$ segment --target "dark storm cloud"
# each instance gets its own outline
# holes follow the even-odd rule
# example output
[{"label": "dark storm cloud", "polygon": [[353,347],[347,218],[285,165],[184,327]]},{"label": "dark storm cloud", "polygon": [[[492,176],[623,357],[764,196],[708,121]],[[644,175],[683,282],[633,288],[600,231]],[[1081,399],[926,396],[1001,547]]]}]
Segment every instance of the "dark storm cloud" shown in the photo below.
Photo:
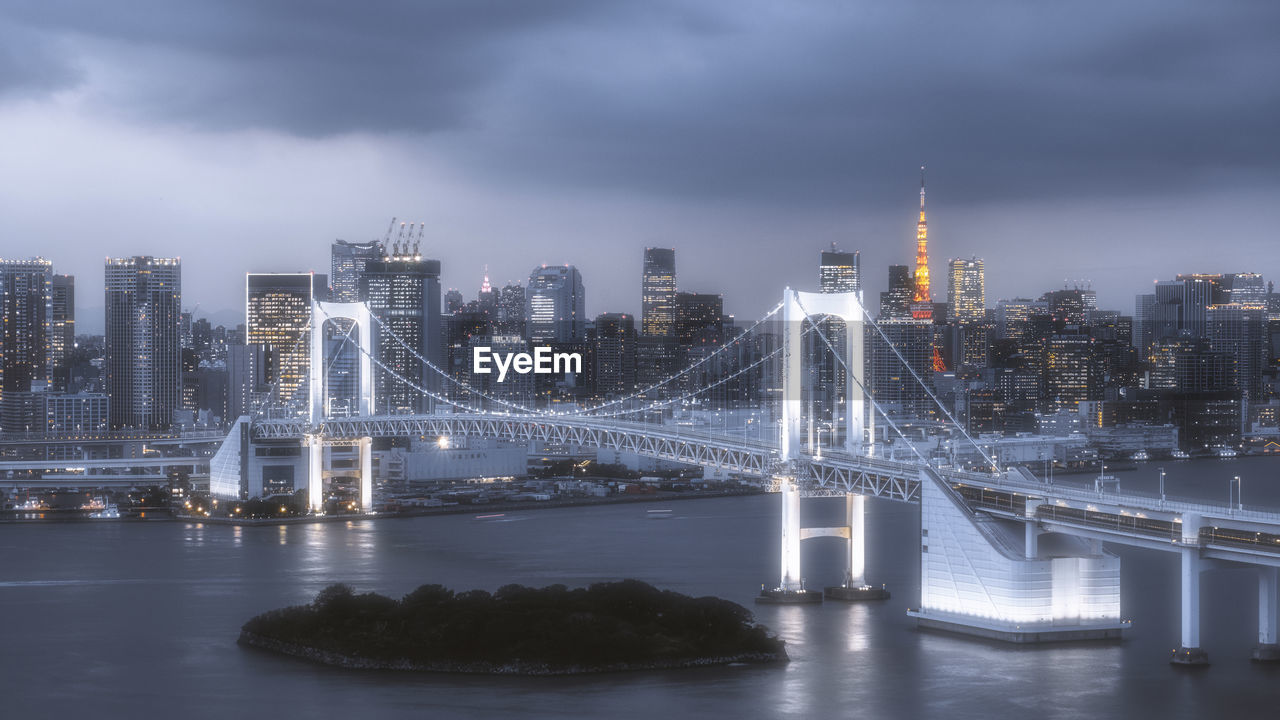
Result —
[{"label": "dark storm cloud", "polygon": [[[118,68],[123,80],[105,93],[112,107],[152,121],[215,130],[262,128],[308,137],[352,133],[389,133],[420,138],[434,153],[481,180],[573,188],[590,187],[698,200],[865,205],[903,194],[900,179],[925,160],[949,182],[951,199],[961,201],[1159,192],[1264,175],[1274,181],[1280,162],[1277,134],[1280,2],[1029,3],[1020,0],[976,2],[814,3],[726,2],[716,4],[571,2],[140,2],[38,2],[12,6],[8,17],[37,37],[77,39],[84,58]],[[25,64],[29,82],[41,85],[39,62]]]}]

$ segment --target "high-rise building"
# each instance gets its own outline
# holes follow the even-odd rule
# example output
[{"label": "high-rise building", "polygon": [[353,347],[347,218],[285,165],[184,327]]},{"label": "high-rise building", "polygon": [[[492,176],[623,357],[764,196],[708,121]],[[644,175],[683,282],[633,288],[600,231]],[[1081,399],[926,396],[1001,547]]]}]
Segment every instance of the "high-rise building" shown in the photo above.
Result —
[{"label": "high-rise building", "polygon": [[1046,292],[1041,298],[1047,305],[1048,311],[1058,324],[1079,327],[1085,325],[1085,312],[1090,309],[1087,292],[1092,292],[1077,287],[1057,290]]},{"label": "high-rise building", "polygon": [[234,420],[243,415],[251,415],[268,390],[270,384],[266,374],[266,354],[262,345],[254,344],[232,343],[227,346],[226,363],[228,381],[227,404],[228,410],[227,419]]},{"label": "high-rise building", "polygon": [[1044,358],[1046,394],[1049,408],[1054,411],[1075,410],[1082,401],[1100,399],[1101,379],[1095,341],[1090,336],[1079,334],[1053,335],[1045,340]]},{"label": "high-rise building", "polygon": [[1135,311],[1133,323],[1133,344],[1143,359],[1149,355],[1154,336],[1155,301],[1156,297],[1153,292],[1135,295]]},{"label": "high-rise building", "polygon": [[360,300],[359,294],[360,282],[367,262],[379,260],[383,257],[383,244],[376,240],[364,243],[354,243],[339,239],[331,245],[331,268],[330,279],[332,283],[330,298],[335,302],[356,302]]},{"label": "high-rise building", "polygon": [[1264,307],[1254,304],[1227,303],[1209,306],[1206,313],[1207,337],[1212,350],[1229,354],[1233,359],[1235,388],[1251,402],[1261,402],[1264,398],[1263,373],[1268,364],[1269,337],[1267,331],[1267,316]]},{"label": "high-rise building", "polygon": [[439,369],[443,364],[441,320],[440,260],[423,259],[416,247],[394,249],[395,253],[367,264],[361,291],[377,321],[374,335],[377,354],[385,368],[375,368],[375,404],[378,409],[389,412],[417,412],[426,409],[425,396],[409,384],[432,390],[439,387],[438,374],[428,369],[418,356],[425,358]]},{"label": "high-rise building", "polygon": [[675,336],[680,345],[686,347],[718,345],[723,339],[723,297],[717,294],[681,292],[676,294]]},{"label": "high-rise building", "polygon": [[995,327],[997,336],[1001,338],[1012,339],[1020,343],[1026,339],[1031,327],[1030,320],[1033,315],[1046,315],[1048,311],[1048,305],[1045,301],[1026,298],[1015,298],[1010,300],[1002,299],[997,302],[995,316]]},{"label": "high-rise building", "polygon": [[948,285],[948,292],[950,312],[950,319],[963,324],[981,323],[985,318],[985,280],[983,259],[975,258],[966,259],[952,259],[949,266]]},{"label": "high-rise building", "polygon": [[842,252],[838,250],[836,244],[832,242],[830,251],[821,251],[820,276],[820,291],[826,293],[861,292],[860,272],[860,252]]},{"label": "high-rise building", "polygon": [[293,273],[246,273],[246,343],[263,347],[266,358],[265,376],[268,384],[275,386],[272,402],[303,408],[306,400],[297,397],[307,377],[310,365],[310,333],[312,301],[319,298],[318,287],[321,277],[309,272]]},{"label": "high-rise building", "polygon": [[1257,273],[1232,273],[1224,276],[1224,292],[1226,296],[1224,302],[1245,305],[1266,305],[1268,293],[1267,287],[1262,276]]},{"label": "high-rise building", "polygon": [[968,259],[952,259],[949,264],[948,281],[948,319],[954,323],[955,347],[952,356],[962,365],[978,368],[987,366],[988,328],[986,322],[984,262],[975,257]]},{"label": "high-rise building", "polygon": [[12,408],[22,393],[29,393],[34,387],[47,387],[52,377],[51,327],[52,313],[51,301],[52,267],[50,261],[40,258],[26,260],[0,260],[0,380],[0,405],[5,419],[0,423],[6,431],[27,431],[26,413]]},{"label": "high-rise building", "polygon": [[927,223],[925,207],[925,168],[921,165],[921,180],[919,216],[917,230],[917,244],[916,265],[914,277],[914,292],[911,312],[913,317],[917,319],[932,319],[934,315],[932,301],[929,269],[928,264],[928,240]]},{"label": "high-rise building", "polygon": [[603,313],[595,318],[591,344],[594,363],[593,374],[597,395],[603,397],[617,396],[635,389],[636,383],[636,336],[634,318],[630,315],[614,313]]},{"label": "high-rise building", "polygon": [[[878,406],[888,413],[899,418],[918,419],[931,416],[936,410],[927,394],[933,387],[934,326],[930,320],[910,318],[889,318],[878,321],[880,332],[873,330],[868,332],[867,372],[870,378],[871,392]],[[916,381],[917,375],[923,383]]]},{"label": "high-rise building", "polygon": [[518,336],[523,337],[525,332],[525,288],[518,283],[509,283],[497,292],[497,310],[494,322],[494,333],[506,336]]},{"label": "high-rise building", "polygon": [[526,294],[526,337],[530,343],[564,343],[581,342],[585,337],[586,314],[585,291],[579,271],[572,265],[547,266],[543,265],[531,271]]},{"label": "high-rise building", "polygon": [[107,259],[105,267],[105,383],[109,400],[110,425],[112,429],[127,428],[162,430],[171,427],[174,410],[180,409],[181,393],[181,264],[178,258],[136,257]]},{"label": "high-rise building", "polygon": [[445,312],[451,314],[457,313],[462,311],[466,303],[463,294],[457,288],[450,288],[445,292],[444,297]]},{"label": "high-rise building", "polygon": [[677,288],[674,248],[645,248],[642,281],[642,317],[641,326],[642,334],[653,337],[673,337],[675,330],[675,299]]},{"label": "high-rise building", "polygon": [[51,284],[50,347],[50,364],[53,369],[53,386],[59,390],[67,390],[68,381],[66,364],[75,345],[75,310],[74,277],[70,275],[53,275]]},{"label": "high-rise building", "polygon": [[911,304],[915,292],[914,279],[909,267],[905,265],[890,265],[888,269],[888,290],[881,295],[880,317],[886,319],[901,319],[911,317]]}]

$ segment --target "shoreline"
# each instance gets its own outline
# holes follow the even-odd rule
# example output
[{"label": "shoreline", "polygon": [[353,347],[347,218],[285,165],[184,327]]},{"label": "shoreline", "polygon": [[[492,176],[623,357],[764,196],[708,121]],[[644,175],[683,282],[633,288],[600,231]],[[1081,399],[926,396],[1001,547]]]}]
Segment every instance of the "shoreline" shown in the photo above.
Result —
[{"label": "shoreline", "polygon": [[[674,492],[600,498],[575,498],[560,500],[508,502],[496,502],[473,505],[458,504],[439,507],[416,508],[394,512],[275,518],[241,518],[192,516],[179,514],[143,518],[126,516],[118,518],[93,518],[69,513],[64,517],[28,518],[0,517],[0,524],[24,524],[181,522],[239,526],[274,526],[334,522],[426,517],[440,515],[500,513],[529,510],[654,502],[682,501],[765,494],[764,489],[744,488],[729,490]],[[26,513],[42,511],[20,511]]]},{"label": "shoreline", "polygon": [[406,660],[392,661],[364,658],[285,641],[242,630],[237,640],[238,645],[334,667],[353,670],[398,671],[444,674],[499,675],[534,677],[604,674],[610,673],[722,666],[734,664],[764,664],[790,662],[785,653],[742,653],[734,655],[634,663],[614,663],[596,666],[572,666],[558,667],[545,664],[516,661],[507,663],[477,662],[446,662],[417,663]]}]

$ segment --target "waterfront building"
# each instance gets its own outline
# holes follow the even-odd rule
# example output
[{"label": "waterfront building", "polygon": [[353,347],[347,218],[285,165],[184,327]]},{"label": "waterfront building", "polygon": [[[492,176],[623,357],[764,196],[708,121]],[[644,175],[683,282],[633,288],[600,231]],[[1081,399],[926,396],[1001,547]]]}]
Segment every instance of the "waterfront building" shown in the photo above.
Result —
[{"label": "waterfront building", "polygon": [[52,311],[51,302],[52,264],[43,258],[33,258],[28,260],[0,260],[0,413],[15,418],[10,421],[0,420],[0,429],[12,432],[24,431],[26,423],[18,421],[24,401],[20,399],[21,394],[30,392],[36,386],[47,386],[52,380],[53,356],[51,349],[51,331]]},{"label": "waterfront building", "polygon": [[67,363],[75,346],[75,306],[74,277],[69,275],[54,274],[50,287],[50,316],[49,347],[53,387],[58,390],[66,390],[69,383]]},{"label": "waterfront building", "polygon": [[400,246],[380,260],[367,262],[360,290],[377,322],[374,333],[376,354],[384,367],[375,368],[375,404],[379,410],[387,412],[417,412],[427,409],[422,393],[410,385],[433,390],[439,386],[437,374],[428,369],[420,357],[440,368],[444,364],[441,329],[440,260],[423,259],[417,248]]},{"label": "waterfront building", "polygon": [[310,326],[313,301],[324,296],[317,291],[324,283],[323,276],[308,272],[291,273],[246,273],[246,343],[261,346],[266,354],[266,382],[274,387],[274,401],[287,405],[295,404],[300,408],[305,404],[296,397],[302,384],[307,378],[310,365]]},{"label": "waterfront building", "polygon": [[181,352],[180,329],[181,301],[181,263],[178,258],[136,257],[107,259],[105,266],[105,354],[104,371],[112,429],[126,428],[164,430],[171,426],[174,411],[180,408],[181,390]]}]

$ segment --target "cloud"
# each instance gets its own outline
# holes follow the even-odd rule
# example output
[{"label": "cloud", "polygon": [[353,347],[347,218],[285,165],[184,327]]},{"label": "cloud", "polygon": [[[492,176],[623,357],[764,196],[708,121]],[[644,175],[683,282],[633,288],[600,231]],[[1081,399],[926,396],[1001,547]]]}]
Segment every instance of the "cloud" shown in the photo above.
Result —
[{"label": "cloud", "polygon": [[47,2],[20,4],[10,17],[45,35],[77,39],[84,61],[97,69],[96,102],[141,122],[172,123],[208,132],[263,129],[310,138],[357,133],[408,135],[467,173],[500,182],[549,184],[725,202],[873,205],[900,192],[887,178],[908,176],[921,161],[956,180],[958,201],[1173,191],[1277,169],[1280,147],[1272,126],[1280,111],[1280,94],[1271,74],[1279,64],[1280,5],[1267,2],[1161,2],[1040,4],[995,0],[985,2],[811,3],[724,2],[691,8],[683,3],[507,2],[167,2],[140,0],[131,3]]}]

